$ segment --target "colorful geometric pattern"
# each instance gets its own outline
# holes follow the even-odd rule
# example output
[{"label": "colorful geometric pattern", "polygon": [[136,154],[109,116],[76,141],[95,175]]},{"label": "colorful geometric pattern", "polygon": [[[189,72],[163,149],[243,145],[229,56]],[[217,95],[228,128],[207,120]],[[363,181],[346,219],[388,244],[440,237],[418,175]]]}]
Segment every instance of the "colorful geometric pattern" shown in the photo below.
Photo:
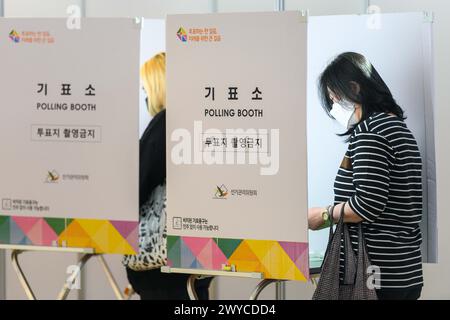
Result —
[{"label": "colorful geometric pattern", "polygon": [[309,252],[307,243],[284,242],[265,240],[252,240],[211,238],[168,236],[168,265],[175,268],[180,268],[214,270],[222,270],[222,265],[234,265],[237,272],[260,272],[264,274],[264,278],[270,279],[306,281],[309,279]]},{"label": "colorful geometric pattern", "polygon": [[138,222],[82,219],[49,218],[5,216],[0,215],[0,244],[10,244],[44,246],[52,246],[56,243],[60,246],[83,248],[93,248],[96,253],[125,254],[136,254],[138,251]]},{"label": "colorful geometric pattern", "polygon": [[13,29],[9,34],[9,38],[14,42],[16,43],[20,42],[20,36],[18,32]]},{"label": "colorful geometric pattern", "polygon": [[180,27],[177,32],[177,37],[183,42],[187,42],[187,34],[185,30],[183,29],[185,28]]}]

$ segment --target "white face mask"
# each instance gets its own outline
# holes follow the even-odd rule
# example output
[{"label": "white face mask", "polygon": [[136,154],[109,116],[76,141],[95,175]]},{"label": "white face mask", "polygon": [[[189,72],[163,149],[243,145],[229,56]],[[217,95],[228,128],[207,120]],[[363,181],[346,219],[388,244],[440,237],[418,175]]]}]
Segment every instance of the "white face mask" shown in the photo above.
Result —
[{"label": "white face mask", "polygon": [[349,129],[358,122],[356,118],[355,111],[356,110],[354,104],[351,103],[347,101],[344,100],[339,103],[334,103],[330,112],[330,113],[341,125],[347,129]]}]

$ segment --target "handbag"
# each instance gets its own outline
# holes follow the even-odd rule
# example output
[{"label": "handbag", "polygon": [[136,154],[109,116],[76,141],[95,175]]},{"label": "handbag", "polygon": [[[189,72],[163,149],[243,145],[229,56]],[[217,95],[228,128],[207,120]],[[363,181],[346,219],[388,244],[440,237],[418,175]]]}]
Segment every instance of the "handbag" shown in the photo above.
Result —
[{"label": "handbag", "polygon": [[[333,220],[331,223],[327,248],[321,268],[321,272],[318,284],[313,296],[312,300],[377,300],[377,295],[374,286],[369,286],[369,280],[368,268],[371,264],[364,239],[361,222],[358,225],[358,254],[356,255],[352,247],[348,225],[344,223],[344,205],[341,210],[339,220],[333,233]],[[344,248],[344,273],[342,283],[340,280],[340,263],[341,247],[342,243]]]},{"label": "handbag", "polygon": [[167,237],[166,214],[166,182],[154,188],[147,202],[142,205],[140,209],[139,226],[139,249],[137,255],[125,255],[122,262],[125,266],[135,271],[145,271],[159,268],[167,264]]}]

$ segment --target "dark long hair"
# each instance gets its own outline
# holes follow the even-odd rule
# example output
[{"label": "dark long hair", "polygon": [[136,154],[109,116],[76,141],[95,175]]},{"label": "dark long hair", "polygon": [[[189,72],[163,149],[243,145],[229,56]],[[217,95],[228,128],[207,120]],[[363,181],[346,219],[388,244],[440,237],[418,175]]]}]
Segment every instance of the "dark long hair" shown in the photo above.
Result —
[{"label": "dark long hair", "polygon": [[[346,52],[339,55],[330,62],[319,78],[318,84],[319,92],[319,96],[322,106],[329,116],[333,118],[330,113],[333,103],[329,96],[328,89],[341,99],[344,99],[362,106],[362,116],[360,122],[365,120],[375,113],[379,112],[392,113],[403,120],[405,119],[403,110],[396,102],[387,86],[375,68],[363,55],[353,52]],[[346,132],[339,135],[343,136],[350,135],[358,124],[357,124]],[[356,92],[352,86],[352,82],[359,84],[359,92]]]}]

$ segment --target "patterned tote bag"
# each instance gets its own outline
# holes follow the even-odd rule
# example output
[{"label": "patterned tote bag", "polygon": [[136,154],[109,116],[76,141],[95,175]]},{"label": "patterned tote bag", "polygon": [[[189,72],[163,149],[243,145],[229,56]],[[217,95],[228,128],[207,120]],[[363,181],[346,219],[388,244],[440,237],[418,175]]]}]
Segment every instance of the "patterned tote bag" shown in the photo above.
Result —
[{"label": "patterned tote bag", "polygon": [[[313,300],[376,300],[377,296],[374,286],[369,284],[369,278],[368,269],[371,264],[365,243],[361,223],[358,224],[358,255],[356,255],[352,248],[348,226],[343,222],[344,212],[344,205],[341,210],[341,216],[333,233],[333,222],[330,226],[329,239],[327,248],[321,268],[321,273],[318,284],[313,296]],[[340,281],[340,262],[341,244],[344,244],[344,269],[343,282]]]}]

